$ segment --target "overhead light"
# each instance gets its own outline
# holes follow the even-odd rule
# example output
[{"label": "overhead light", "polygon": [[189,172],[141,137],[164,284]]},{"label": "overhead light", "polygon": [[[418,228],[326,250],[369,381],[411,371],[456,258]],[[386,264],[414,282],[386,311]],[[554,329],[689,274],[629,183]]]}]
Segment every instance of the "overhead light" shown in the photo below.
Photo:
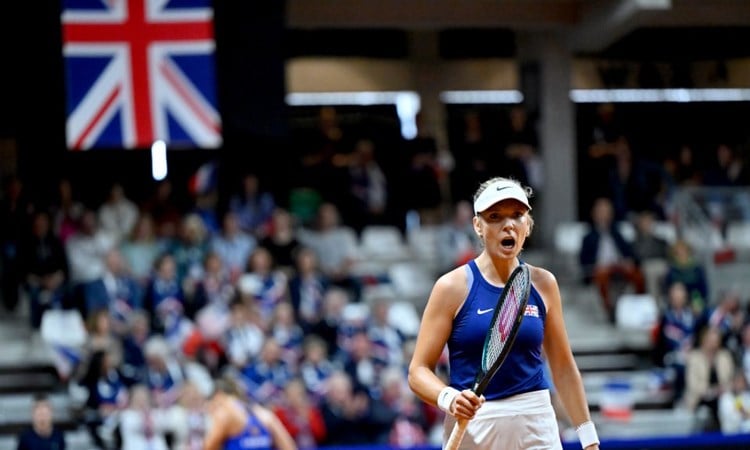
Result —
[{"label": "overhead light", "polygon": [[520,90],[448,90],[440,93],[440,100],[445,104],[517,104],[522,103],[524,98]]},{"label": "overhead light", "polygon": [[730,88],[719,88],[685,89],[675,88],[671,89],[575,89],[570,91],[570,99],[576,103],[627,103],[650,102],[675,102],[679,103],[696,102],[723,102],[750,101],[750,89]]},{"label": "overhead light", "polygon": [[285,99],[287,104],[291,106],[325,106],[348,105],[360,106],[379,105],[394,105],[399,118],[401,135],[406,139],[413,139],[417,134],[416,116],[421,107],[420,95],[413,91],[360,91],[358,92],[298,92],[288,93]]}]

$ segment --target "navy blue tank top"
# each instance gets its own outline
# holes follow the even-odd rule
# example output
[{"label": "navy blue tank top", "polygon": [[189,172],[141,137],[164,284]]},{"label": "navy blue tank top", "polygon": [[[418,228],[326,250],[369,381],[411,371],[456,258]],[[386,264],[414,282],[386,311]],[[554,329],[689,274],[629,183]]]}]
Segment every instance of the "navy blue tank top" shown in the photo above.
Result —
[{"label": "navy blue tank top", "polygon": [[243,430],[237,435],[227,439],[223,446],[223,450],[271,450],[273,447],[273,441],[271,435],[267,429],[248,408],[244,408],[248,411],[248,419],[247,424]]},{"label": "navy blue tank top", "polygon": [[[480,368],[484,341],[497,301],[504,288],[494,286],[485,280],[475,262],[471,260],[466,265],[469,290],[468,296],[453,321],[453,329],[448,341],[450,378],[450,385],[459,390],[472,389],[477,372]],[[544,374],[544,362],[541,353],[546,313],[545,305],[539,293],[532,285],[530,295],[520,329],[511,351],[483,394],[487,400],[500,399],[523,393],[550,388]]]}]

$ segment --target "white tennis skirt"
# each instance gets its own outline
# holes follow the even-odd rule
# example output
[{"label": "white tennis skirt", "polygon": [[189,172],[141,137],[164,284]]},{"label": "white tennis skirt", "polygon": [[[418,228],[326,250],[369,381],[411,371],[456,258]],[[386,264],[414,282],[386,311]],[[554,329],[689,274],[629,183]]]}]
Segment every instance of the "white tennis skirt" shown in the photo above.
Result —
[{"label": "white tennis skirt", "polygon": [[[516,450],[561,450],[562,448],[556,415],[551,404],[549,390],[541,390],[521,394],[501,400],[487,401],[477,412],[474,418],[469,422],[459,449],[464,450],[489,449]],[[455,417],[447,415],[444,423],[443,448],[447,442],[456,421]]]}]

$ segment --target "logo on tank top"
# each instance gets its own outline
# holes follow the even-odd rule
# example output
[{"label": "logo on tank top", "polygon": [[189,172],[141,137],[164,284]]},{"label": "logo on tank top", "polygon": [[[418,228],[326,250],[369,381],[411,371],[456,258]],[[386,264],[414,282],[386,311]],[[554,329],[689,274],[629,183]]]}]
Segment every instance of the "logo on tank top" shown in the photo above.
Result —
[{"label": "logo on tank top", "polygon": [[539,317],[539,313],[538,306],[536,305],[527,305],[524,312],[524,316]]},{"label": "logo on tank top", "polygon": [[477,310],[477,314],[480,315],[482,315],[490,312],[493,311],[494,308],[482,309],[478,308]]}]

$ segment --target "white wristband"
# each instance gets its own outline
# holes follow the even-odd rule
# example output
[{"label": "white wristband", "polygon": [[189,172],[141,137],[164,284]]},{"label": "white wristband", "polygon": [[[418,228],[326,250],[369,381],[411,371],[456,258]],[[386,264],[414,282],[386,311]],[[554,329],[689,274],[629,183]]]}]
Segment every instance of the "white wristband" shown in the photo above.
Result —
[{"label": "white wristband", "polygon": [[586,421],[578,426],[576,430],[579,440],[583,449],[591,445],[600,443],[594,423],[590,421]]},{"label": "white wristband", "polygon": [[451,409],[454,400],[461,392],[450,386],[445,386],[440,392],[437,398],[437,404],[440,409],[448,414],[452,414]]}]

